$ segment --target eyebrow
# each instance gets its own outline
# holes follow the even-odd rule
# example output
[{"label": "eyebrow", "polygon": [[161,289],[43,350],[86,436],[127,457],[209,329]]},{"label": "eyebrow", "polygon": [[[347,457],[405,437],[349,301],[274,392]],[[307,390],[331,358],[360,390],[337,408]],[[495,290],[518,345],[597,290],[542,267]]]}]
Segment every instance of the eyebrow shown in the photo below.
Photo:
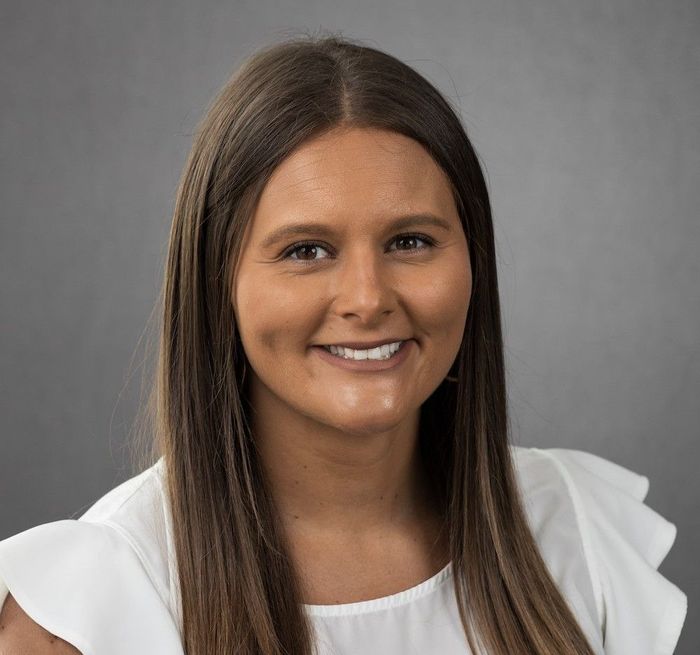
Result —
[{"label": "eyebrow", "polygon": [[[297,236],[319,235],[329,237],[335,235],[335,229],[322,223],[292,223],[281,227],[271,232],[262,242],[262,247],[267,248],[282,240]],[[399,230],[419,226],[433,226],[447,231],[451,231],[451,223],[445,219],[430,213],[420,213],[400,216],[387,225],[390,230]]]}]

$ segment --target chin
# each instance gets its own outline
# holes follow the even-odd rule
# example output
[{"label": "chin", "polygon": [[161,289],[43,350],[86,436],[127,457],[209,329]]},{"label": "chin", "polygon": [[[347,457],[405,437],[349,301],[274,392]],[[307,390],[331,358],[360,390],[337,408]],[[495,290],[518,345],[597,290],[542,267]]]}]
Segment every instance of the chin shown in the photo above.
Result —
[{"label": "chin", "polygon": [[388,413],[391,415],[360,416],[350,417],[345,421],[328,421],[332,426],[345,433],[360,436],[369,435],[388,432],[398,427],[406,417],[405,415],[396,416],[394,413]]}]

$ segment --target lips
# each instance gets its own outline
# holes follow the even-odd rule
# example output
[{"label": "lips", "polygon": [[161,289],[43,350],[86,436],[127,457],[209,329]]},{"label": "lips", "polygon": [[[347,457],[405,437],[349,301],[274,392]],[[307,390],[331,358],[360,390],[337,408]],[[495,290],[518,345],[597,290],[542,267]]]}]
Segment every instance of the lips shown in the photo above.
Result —
[{"label": "lips", "polygon": [[341,357],[333,354],[323,346],[318,345],[313,347],[318,356],[335,367],[357,373],[377,373],[392,370],[397,372],[402,370],[404,363],[411,357],[411,353],[416,349],[416,342],[412,339],[407,339],[401,346],[391,357],[383,359],[358,359]]}]

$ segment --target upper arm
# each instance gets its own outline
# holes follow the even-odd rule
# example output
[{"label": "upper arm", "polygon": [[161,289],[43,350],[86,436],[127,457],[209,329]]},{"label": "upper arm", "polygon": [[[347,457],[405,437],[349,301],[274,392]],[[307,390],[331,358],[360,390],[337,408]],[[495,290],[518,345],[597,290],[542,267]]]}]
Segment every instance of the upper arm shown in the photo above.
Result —
[{"label": "upper arm", "polygon": [[43,628],[29,617],[9,593],[0,612],[0,655],[82,655],[79,651],[72,645]]}]

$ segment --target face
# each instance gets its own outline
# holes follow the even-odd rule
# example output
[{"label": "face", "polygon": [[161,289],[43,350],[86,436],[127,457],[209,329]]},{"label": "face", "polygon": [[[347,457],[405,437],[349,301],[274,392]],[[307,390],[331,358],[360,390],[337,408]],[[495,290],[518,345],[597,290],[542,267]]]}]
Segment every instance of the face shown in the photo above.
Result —
[{"label": "face", "polygon": [[[467,316],[472,280],[467,244],[447,176],[418,142],[397,133],[371,128],[336,129],[299,147],[279,165],[266,185],[246,232],[232,287],[233,310],[249,365],[251,399],[256,410],[267,407],[285,413],[285,420],[328,425],[350,435],[389,431],[416,417],[420,407],[444,379],[458,353]],[[399,351],[384,361],[344,360],[323,349],[323,345],[403,341]],[[362,348],[358,348],[353,357],[363,357]]]}]

